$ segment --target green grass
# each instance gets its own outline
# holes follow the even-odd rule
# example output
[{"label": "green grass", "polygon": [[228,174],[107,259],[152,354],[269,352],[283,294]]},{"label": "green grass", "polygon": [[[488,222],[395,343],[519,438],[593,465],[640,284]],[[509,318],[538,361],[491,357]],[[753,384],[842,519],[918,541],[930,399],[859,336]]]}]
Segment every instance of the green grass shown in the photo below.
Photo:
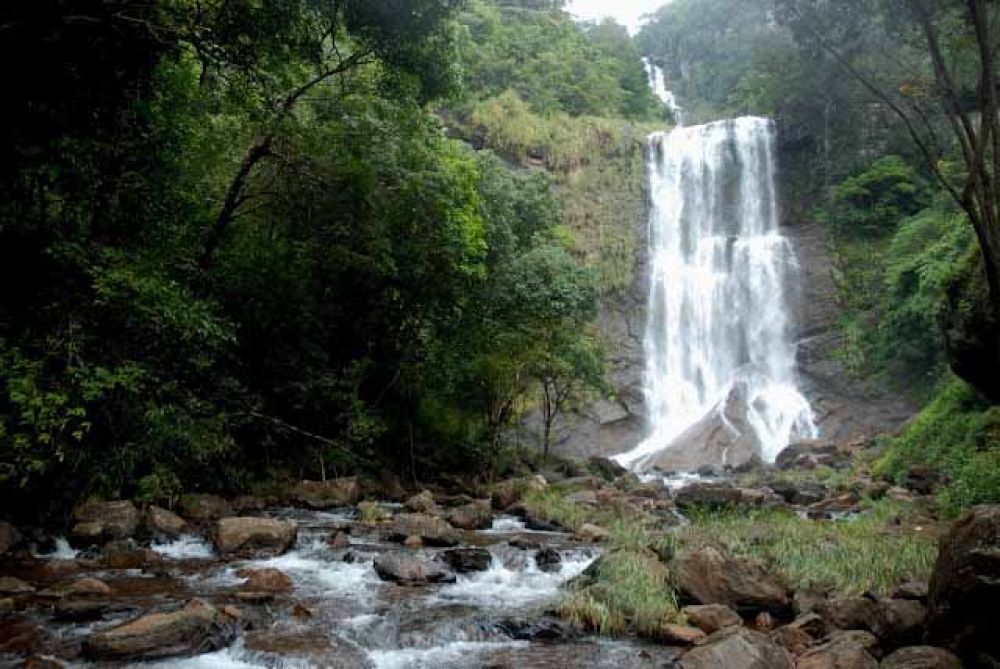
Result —
[{"label": "green grass", "polygon": [[[935,537],[931,528],[915,529],[916,518],[907,518],[908,512],[897,503],[886,501],[873,504],[869,510],[856,519],[836,522],[819,522],[803,519],[788,511],[775,510],[738,513],[729,512],[695,514],[690,525],[681,530],[677,539],[684,546],[715,545],[734,555],[761,559],[770,565],[794,588],[812,588],[831,591],[841,595],[859,594],[868,591],[886,594],[901,583],[910,580],[926,580],[929,576],[937,553]],[[903,522],[897,526],[895,520],[901,518]]]}]

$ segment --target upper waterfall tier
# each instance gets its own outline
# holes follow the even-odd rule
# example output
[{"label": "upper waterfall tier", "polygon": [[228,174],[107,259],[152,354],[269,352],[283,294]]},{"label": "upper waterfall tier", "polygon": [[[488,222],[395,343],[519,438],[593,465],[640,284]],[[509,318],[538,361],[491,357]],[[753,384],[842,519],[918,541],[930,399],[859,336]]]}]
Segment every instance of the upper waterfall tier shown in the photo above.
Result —
[{"label": "upper waterfall tier", "polygon": [[645,349],[647,364],[644,385],[650,424],[649,438],[632,451],[617,457],[623,464],[639,468],[656,464],[679,469],[698,464],[726,464],[745,458],[748,450],[769,461],[796,436],[816,436],[810,406],[796,387],[795,348],[790,337],[787,291],[795,279],[795,250],[780,233],[774,170],[774,124],[766,118],[747,117],[653,134],[649,140],[648,172],[652,206],[649,224],[650,279]]}]

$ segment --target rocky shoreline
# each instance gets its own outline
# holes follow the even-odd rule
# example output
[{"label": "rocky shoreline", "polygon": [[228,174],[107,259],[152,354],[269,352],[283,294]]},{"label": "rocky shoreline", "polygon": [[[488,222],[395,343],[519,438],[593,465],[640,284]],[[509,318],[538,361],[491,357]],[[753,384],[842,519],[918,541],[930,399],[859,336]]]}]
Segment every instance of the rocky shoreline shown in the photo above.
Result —
[{"label": "rocky shoreline", "polygon": [[[975,507],[948,529],[927,515],[891,531],[940,534],[940,555],[926,582],[896,582],[891,591],[850,593],[799,587],[771,564],[742,553],[717,537],[696,541],[700,514],[776,512],[812,527],[846,527],[870,512],[870,501],[883,499],[920,507],[922,490],[896,488],[855,473],[847,485],[827,485],[801,474],[851,461],[848,450],[811,442],[782,453],[777,468],[748,472],[706,471],[696,480],[634,476],[606,460],[561,461],[558,469],[500,482],[481,496],[441,490],[389,496],[357,478],[300,482],[283,501],[190,495],[172,510],[122,500],[81,504],[67,543],[0,522],[0,667],[179,666],[289,667],[572,666],[585,657],[592,665],[738,669],[887,667],[905,669],[985,666],[1000,654],[988,631],[1000,580],[1000,507]],[[625,614],[624,638],[604,641],[600,623],[572,612],[566,593],[598,594],[609,586],[606,566],[628,549],[676,592],[677,612],[646,630]],[[619,537],[641,527],[646,545],[624,547]]]}]

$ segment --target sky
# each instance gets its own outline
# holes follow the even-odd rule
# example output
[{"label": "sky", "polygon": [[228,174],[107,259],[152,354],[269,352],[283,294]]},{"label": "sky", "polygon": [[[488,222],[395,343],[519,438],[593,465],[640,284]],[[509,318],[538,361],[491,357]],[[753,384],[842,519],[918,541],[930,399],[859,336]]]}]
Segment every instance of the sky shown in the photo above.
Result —
[{"label": "sky", "polygon": [[641,24],[640,17],[645,14],[651,13],[669,1],[667,0],[571,0],[569,4],[569,10],[580,17],[586,19],[598,19],[609,15],[628,27],[633,34],[637,31]]}]

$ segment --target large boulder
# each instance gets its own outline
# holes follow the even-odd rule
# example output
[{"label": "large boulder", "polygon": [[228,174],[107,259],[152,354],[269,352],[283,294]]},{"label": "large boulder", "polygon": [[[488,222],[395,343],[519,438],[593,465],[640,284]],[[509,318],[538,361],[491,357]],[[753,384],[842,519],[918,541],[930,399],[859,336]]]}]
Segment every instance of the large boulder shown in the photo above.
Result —
[{"label": "large boulder", "polygon": [[947,648],[973,666],[1000,666],[1000,638],[996,624],[1000,599],[1000,504],[973,507],[957,520],[940,542],[939,555],[931,577],[926,624],[926,639],[930,644]]},{"label": "large boulder", "polygon": [[924,605],[918,601],[902,599],[883,599],[878,602],[875,615],[872,621],[871,630],[880,640],[882,648],[886,650],[892,650],[900,647],[919,643],[923,636],[923,625],[926,613]]},{"label": "large boulder", "polygon": [[829,462],[837,452],[837,446],[833,441],[817,439],[808,439],[793,443],[784,449],[776,456],[775,465],[781,470],[796,469],[812,469],[819,465]]},{"label": "large boulder", "polygon": [[383,580],[405,585],[427,585],[433,583],[451,583],[456,581],[455,575],[444,567],[440,562],[426,560],[414,555],[395,553],[383,553],[374,559],[374,568],[379,577]]},{"label": "large boulder", "polygon": [[828,625],[834,628],[842,630],[872,630],[878,610],[877,602],[865,597],[851,597],[849,598],[832,598],[819,605],[816,610]]},{"label": "large boulder", "polygon": [[146,569],[162,565],[163,561],[162,555],[148,548],[139,546],[132,540],[116,540],[107,543],[101,550],[101,561],[107,567],[113,569]]},{"label": "large boulder", "polygon": [[16,546],[20,542],[21,537],[18,531],[11,523],[4,521],[0,521],[0,556],[3,556]]},{"label": "large boulder", "polygon": [[438,508],[433,495],[429,490],[423,490],[422,492],[407,499],[404,503],[404,507],[407,511],[415,513],[429,513],[433,514],[438,512]]},{"label": "large boulder", "polygon": [[146,510],[145,519],[145,525],[147,533],[151,536],[158,539],[171,539],[176,538],[187,530],[187,523],[178,515],[166,509],[153,505]]},{"label": "large boulder", "polygon": [[201,523],[215,521],[233,514],[233,509],[229,502],[223,498],[216,495],[206,494],[189,494],[182,496],[179,505],[180,514],[185,518],[195,522]]},{"label": "large boulder", "polygon": [[790,608],[790,600],[785,586],[766,570],[760,562],[726,556],[712,546],[680,552],[673,562],[673,571],[679,589],[684,596],[700,604],[723,604],[742,612],[766,610],[783,616]]},{"label": "large boulder", "polygon": [[834,635],[825,643],[804,653],[798,660],[798,669],[878,669],[878,662],[870,651],[873,647],[874,636],[863,632],[847,634]]},{"label": "large boulder", "polygon": [[677,507],[683,510],[700,507],[710,509],[718,509],[728,507],[738,507],[742,501],[742,494],[739,489],[727,483],[698,483],[689,484],[678,490],[675,496],[675,503]]},{"label": "large boulder", "polygon": [[682,612],[688,621],[708,634],[710,634],[730,626],[738,626],[742,624],[742,618],[728,606],[720,604],[707,604],[705,605],[693,605],[682,608]]},{"label": "large boulder", "polygon": [[248,517],[235,517],[218,520],[215,536],[215,545],[220,554],[225,555],[235,554],[248,556],[262,554],[276,555],[286,552],[294,546],[297,536],[297,522],[289,520],[285,521],[268,518]]},{"label": "large boulder", "polygon": [[448,522],[453,526],[460,529],[466,530],[489,529],[492,523],[492,509],[490,500],[478,500],[459,506],[451,510],[448,515]]},{"label": "large boulder", "polygon": [[685,654],[677,665],[681,669],[794,669],[795,664],[791,655],[763,634],[741,627],[728,627],[709,636],[702,644]]},{"label": "large boulder", "polygon": [[472,547],[470,548],[454,548],[443,551],[438,555],[438,559],[447,565],[454,571],[458,573],[478,572],[487,571],[492,563],[492,554],[485,548]]},{"label": "large boulder", "polygon": [[223,613],[202,600],[193,599],[182,609],[174,612],[149,614],[109,630],[93,634],[84,640],[82,650],[85,656],[98,660],[118,662],[193,655],[219,649],[232,641],[238,633],[238,625]]},{"label": "large boulder", "polygon": [[458,532],[440,517],[426,514],[399,514],[393,518],[389,531],[389,540],[402,542],[411,537],[419,537],[423,544],[430,546],[454,546],[458,544],[460,539]]},{"label": "large boulder", "polygon": [[900,649],[887,656],[880,664],[880,669],[962,669],[962,662],[953,654],[946,650],[930,646],[913,646]]},{"label": "large boulder", "polygon": [[76,545],[87,545],[101,543],[109,540],[130,538],[134,536],[139,528],[141,519],[139,511],[131,501],[120,500],[107,502],[89,501],[78,508],[75,513],[76,523],[71,532],[71,537]]},{"label": "large boulder", "polygon": [[362,497],[363,491],[357,477],[345,477],[322,481],[303,480],[292,490],[292,500],[297,503],[309,508],[319,510],[356,504]]}]

